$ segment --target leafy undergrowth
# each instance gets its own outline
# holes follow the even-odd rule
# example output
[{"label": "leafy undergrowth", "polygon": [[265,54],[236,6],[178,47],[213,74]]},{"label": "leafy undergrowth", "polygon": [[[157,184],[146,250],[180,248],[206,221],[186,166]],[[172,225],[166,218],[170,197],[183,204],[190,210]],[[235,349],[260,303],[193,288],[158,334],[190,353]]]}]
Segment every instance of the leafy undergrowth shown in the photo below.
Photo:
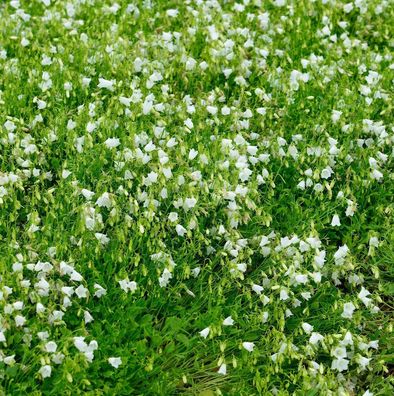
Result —
[{"label": "leafy undergrowth", "polygon": [[5,0],[0,6],[0,395],[300,395],[393,395],[394,227],[393,2],[382,0],[345,2],[337,0],[150,1],[70,0]]}]

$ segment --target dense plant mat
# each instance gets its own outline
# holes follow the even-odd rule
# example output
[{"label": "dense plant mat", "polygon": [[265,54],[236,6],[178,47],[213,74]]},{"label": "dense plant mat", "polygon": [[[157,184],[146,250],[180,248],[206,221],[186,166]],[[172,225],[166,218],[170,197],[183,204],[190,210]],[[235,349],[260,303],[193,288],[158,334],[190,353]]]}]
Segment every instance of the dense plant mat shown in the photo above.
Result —
[{"label": "dense plant mat", "polygon": [[0,395],[295,395],[392,396],[393,344],[394,245],[393,2],[385,0],[299,0],[187,1],[75,0],[3,0],[0,9]]}]

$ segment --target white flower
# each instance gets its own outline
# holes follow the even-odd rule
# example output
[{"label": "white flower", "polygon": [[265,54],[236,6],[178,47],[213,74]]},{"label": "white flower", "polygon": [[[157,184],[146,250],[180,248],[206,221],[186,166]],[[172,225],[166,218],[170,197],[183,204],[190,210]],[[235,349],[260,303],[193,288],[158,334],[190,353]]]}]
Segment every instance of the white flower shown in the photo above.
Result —
[{"label": "white flower", "polygon": [[287,300],[289,297],[287,290],[283,289],[281,289],[280,292],[280,300],[283,301]]},{"label": "white flower", "polygon": [[260,295],[261,293],[264,289],[262,286],[255,284],[252,285],[252,289],[256,294]]},{"label": "white flower", "polygon": [[325,262],[326,252],[325,250],[322,251],[317,253],[315,257],[314,258],[314,263],[320,268],[322,268],[323,267]]},{"label": "white flower", "polygon": [[92,340],[89,344],[89,345],[84,341],[84,337],[74,337],[74,344],[79,351],[83,353],[88,361],[88,362],[92,362],[92,361],[94,357],[94,352],[98,347],[98,343],[94,340]]},{"label": "white flower", "polygon": [[84,337],[74,337],[74,346],[81,352],[85,352],[87,350],[88,346],[84,340]]},{"label": "white flower", "polygon": [[76,281],[79,282],[83,280],[83,279],[82,275],[78,272],[75,270],[73,268],[70,274],[70,278],[72,281]]},{"label": "white flower", "polygon": [[[194,125],[191,119],[189,118],[188,118],[184,121],[184,125],[188,128],[191,129],[195,126]],[[190,154],[189,155],[190,157]]]},{"label": "white flower", "polygon": [[62,321],[64,314],[64,312],[63,311],[55,310],[49,315],[48,320],[50,324],[57,322]]},{"label": "white flower", "polygon": [[85,309],[84,314],[84,320],[85,324],[87,324],[93,321],[94,319],[92,315],[87,311]]},{"label": "white flower", "polygon": [[56,353],[52,355],[51,359],[53,363],[58,364],[62,364],[63,361],[65,357],[66,356],[62,353]]},{"label": "white flower", "polygon": [[96,225],[95,213],[92,210],[91,214],[94,216],[85,215],[85,225],[88,230],[93,231]]},{"label": "white flower", "polygon": [[354,214],[357,208],[357,204],[350,200],[347,200],[348,205],[346,209],[345,213],[347,217],[352,217]]},{"label": "white flower", "polygon": [[378,349],[379,345],[379,341],[377,340],[373,340],[375,341],[370,341],[368,344],[369,347],[374,349]]},{"label": "white flower", "polygon": [[26,322],[26,318],[24,316],[20,315],[16,315],[15,317],[15,321],[16,327],[22,327],[24,326]]},{"label": "white flower", "polygon": [[6,342],[6,338],[4,334],[4,331],[2,330],[0,330],[0,342]]},{"label": "white flower", "polygon": [[341,358],[339,359],[334,359],[332,362],[331,368],[339,371],[340,372],[344,371],[348,369],[349,361],[349,360]]},{"label": "white flower", "polygon": [[38,99],[36,101],[38,109],[41,110],[46,108],[47,107],[47,103],[45,101]]},{"label": "white flower", "polygon": [[144,184],[149,185],[153,183],[156,183],[158,179],[158,175],[157,173],[152,171],[153,172],[151,172],[147,175],[146,180],[146,181],[149,182]]},{"label": "white flower", "polygon": [[321,173],[321,177],[324,179],[326,179],[330,178],[332,173],[332,169],[330,167],[326,167],[328,168],[323,169]]},{"label": "white flower", "polygon": [[278,353],[275,353],[270,356],[270,357],[273,362],[276,362],[278,357]]},{"label": "white flower", "polygon": [[126,278],[118,282],[119,284],[122,290],[123,290],[126,292],[131,291],[129,292],[134,292],[137,288],[137,283],[134,281],[129,281],[128,278]]},{"label": "white flower", "polygon": [[247,268],[247,267],[246,263],[241,263],[237,264],[237,270],[243,273],[246,272]]},{"label": "white flower", "polygon": [[[167,179],[170,179],[172,176],[172,172],[171,168],[165,168],[163,167],[162,171],[164,175]],[[164,198],[163,195],[162,197]]]},{"label": "white flower", "polygon": [[221,114],[224,115],[229,115],[231,111],[231,109],[229,107],[225,106],[221,109]]},{"label": "white flower", "polygon": [[170,212],[170,214],[168,216],[169,221],[172,222],[176,222],[178,219],[178,213],[174,212]]},{"label": "white flower", "polygon": [[346,348],[342,346],[339,346],[332,350],[331,355],[339,359],[348,357],[347,356],[347,353]]},{"label": "white flower", "polygon": [[344,260],[344,259],[347,255],[349,251],[349,250],[346,244],[342,246],[338,248],[338,249],[334,254],[334,260],[336,265],[340,265],[343,264]]},{"label": "white flower", "polygon": [[320,334],[316,332],[312,332],[311,337],[310,335],[309,343],[313,345],[315,345],[317,344],[325,338]]},{"label": "white flower", "polygon": [[200,267],[194,267],[196,268],[192,269],[192,271],[191,271],[193,275],[195,278],[198,277],[199,273],[200,273],[201,269]]},{"label": "white flower", "polygon": [[110,194],[106,192],[105,192],[97,199],[96,204],[100,207],[105,207],[109,209],[112,207],[112,203],[110,198]]},{"label": "white flower", "polygon": [[68,170],[64,169],[62,172],[62,178],[65,179],[70,175],[71,175],[71,172]]},{"label": "white flower", "polygon": [[44,308],[43,304],[39,303],[37,303],[36,308],[36,312],[39,314],[45,312],[45,306]]},{"label": "white flower", "polygon": [[115,148],[120,145],[120,140],[117,138],[109,138],[103,143],[105,144],[107,148]]},{"label": "white flower", "polygon": [[114,85],[116,82],[116,80],[107,80],[103,78],[99,78],[99,82],[98,87],[100,88],[104,88],[109,90],[112,91],[114,90]]},{"label": "white flower", "polygon": [[208,67],[209,66],[207,62],[204,61],[200,63],[199,66],[201,69],[201,70],[205,71]]},{"label": "white flower", "polygon": [[359,356],[357,360],[357,361],[359,364],[362,370],[365,370],[368,366],[371,359],[372,358],[368,358],[361,356]]},{"label": "white flower", "polygon": [[82,189],[81,192],[82,195],[88,200],[90,200],[95,194],[95,193],[91,191],[86,189]]},{"label": "white flower", "polygon": [[342,112],[341,111],[333,110],[332,113],[332,119],[333,123],[337,123],[340,118],[342,114]]},{"label": "white flower", "polygon": [[89,121],[86,126],[86,130],[88,133],[92,133],[97,127],[97,124],[94,122]]},{"label": "white flower", "polygon": [[52,369],[50,365],[45,365],[40,368],[39,373],[42,377],[44,379],[50,377],[52,372]]},{"label": "white flower", "polygon": [[341,346],[353,345],[354,344],[353,342],[352,335],[348,330],[345,335],[343,340],[340,343]]},{"label": "white flower", "polygon": [[132,101],[132,98],[128,98],[123,96],[120,96],[119,99],[120,103],[127,107],[129,107]]},{"label": "white flower", "polygon": [[229,78],[230,74],[231,75],[233,71],[233,69],[227,68],[225,69],[223,69],[223,74],[225,75],[226,79]]},{"label": "white flower", "polygon": [[207,106],[207,110],[210,114],[215,115],[216,115],[216,114],[218,110],[218,108],[214,106]]},{"label": "white flower", "polygon": [[218,373],[218,374],[225,375],[226,375],[227,371],[226,364],[224,363],[222,363],[219,368]]},{"label": "white flower", "polygon": [[225,326],[232,326],[234,323],[234,321],[231,316],[228,316],[228,317],[224,319],[222,324]]},{"label": "white flower", "polygon": [[313,326],[305,322],[303,324],[302,322],[302,327],[304,331],[308,334],[310,334],[312,332],[313,328]]},{"label": "white flower", "polygon": [[166,267],[163,271],[162,275],[159,277],[159,281],[160,287],[166,287],[168,284],[173,275],[172,274]]},{"label": "white flower", "polygon": [[104,245],[108,243],[109,243],[110,239],[111,238],[108,238],[105,234],[99,233],[95,233],[95,236],[98,241],[102,244]]},{"label": "white flower", "polygon": [[122,361],[120,357],[112,357],[108,358],[108,361],[110,365],[117,369],[122,363]]},{"label": "white flower", "polygon": [[176,226],[176,231],[178,235],[183,237],[187,231],[182,225],[178,224]]},{"label": "white flower", "polygon": [[383,177],[383,173],[378,170],[379,169],[374,169],[370,174],[371,178],[375,179],[376,180],[381,180]]},{"label": "white flower", "polygon": [[248,168],[243,168],[239,173],[239,179],[243,182],[244,182],[248,181],[253,172]]},{"label": "white flower", "polygon": [[296,274],[295,276],[295,280],[297,283],[298,284],[306,284],[308,281],[308,276],[305,274]]},{"label": "white flower", "polygon": [[185,66],[186,70],[188,70],[189,71],[194,69],[197,63],[196,60],[190,57],[189,57],[186,62]]},{"label": "white flower", "polygon": [[204,338],[208,338],[206,337],[209,335],[210,331],[210,327],[206,327],[206,328],[199,332],[200,336]]},{"label": "white flower", "polygon": [[286,318],[293,316],[293,314],[291,310],[289,309],[287,309],[286,308],[285,313]]},{"label": "white flower", "polygon": [[340,315],[344,318],[351,319],[354,311],[356,307],[355,306],[353,303],[349,302],[344,304],[343,313]]},{"label": "white flower", "polygon": [[24,302],[22,301],[17,301],[13,303],[13,308],[16,310],[22,310],[24,306]]},{"label": "white flower", "polygon": [[94,284],[95,293],[94,294],[95,297],[99,298],[105,295],[106,293],[106,289],[105,289],[101,286],[98,284]]},{"label": "white flower", "polygon": [[343,7],[344,12],[346,13],[350,13],[353,9],[353,3],[346,3]]},{"label": "white flower", "polygon": [[147,98],[146,98],[143,104],[143,114],[145,115],[149,114],[153,107],[153,101]]},{"label": "white flower", "polygon": [[7,120],[3,125],[8,132],[13,132],[16,128],[16,127],[15,123],[9,120]]},{"label": "white flower", "polygon": [[186,198],[184,202],[184,208],[186,211],[191,209],[194,208],[197,202],[197,199],[193,198]]},{"label": "white flower", "polygon": [[83,286],[84,285],[79,285],[78,288],[75,289],[75,294],[80,298],[87,298],[88,294],[88,289]]},{"label": "white flower", "polygon": [[364,304],[364,305],[368,307],[371,303],[371,298],[368,298],[368,297],[370,294],[370,292],[366,289],[363,287],[362,286],[360,293],[359,291],[358,297]]},{"label": "white flower", "polygon": [[88,87],[91,81],[91,78],[85,77],[82,78],[82,83],[83,87]]},{"label": "white flower", "polygon": [[242,344],[243,348],[247,350],[248,352],[252,352],[255,346],[256,345],[252,342],[243,342]]},{"label": "white flower", "polygon": [[15,364],[15,355],[12,355],[4,357],[3,362],[7,365],[11,366]]},{"label": "white flower", "polygon": [[57,348],[57,344],[53,341],[50,341],[45,344],[45,350],[50,353],[52,353],[56,352]]},{"label": "white flower", "polygon": [[170,17],[176,17],[179,13],[180,12],[176,9],[168,9],[166,12],[166,14]]},{"label": "white flower", "polygon": [[189,152],[188,158],[190,159],[188,160],[192,160],[196,158],[198,154],[198,151],[194,149],[191,149]]},{"label": "white flower", "polygon": [[337,214],[335,214],[332,219],[331,224],[331,226],[339,226],[341,225],[339,217]]},{"label": "white flower", "polygon": [[84,351],[84,355],[87,361],[90,363],[92,362],[94,358],[94,354],[93,351],[89,351],[89,350],[85,352]]}]

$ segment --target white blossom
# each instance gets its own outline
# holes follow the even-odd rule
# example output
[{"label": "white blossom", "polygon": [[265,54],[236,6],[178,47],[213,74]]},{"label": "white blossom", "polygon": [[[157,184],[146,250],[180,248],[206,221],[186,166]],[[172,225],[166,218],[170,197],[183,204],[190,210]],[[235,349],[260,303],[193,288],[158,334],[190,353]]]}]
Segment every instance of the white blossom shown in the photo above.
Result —
[{"label": "white blossom", "polygon": [[108,361],[110,365],[117,369],[122,363],[122,361],[120,357],[112,357],[108,358]]},{"label": "white blossom", "polygon": [[248,352],[252,352],[255,346],[256,345],[252,342],[243,342],[242,344],[243,348],[247,350]]},{"label": "white blossom", "polygon": [[232,326],[234,323],[234,321],[231,316],[228,316],[228,317],[224,319],[222,324],[225,326]]},{"label": "white blossom", "polygon": [[210,332],[210,327],[207,327],[205,328],[199,332],[200,336],[204,338],[207,338]]}]

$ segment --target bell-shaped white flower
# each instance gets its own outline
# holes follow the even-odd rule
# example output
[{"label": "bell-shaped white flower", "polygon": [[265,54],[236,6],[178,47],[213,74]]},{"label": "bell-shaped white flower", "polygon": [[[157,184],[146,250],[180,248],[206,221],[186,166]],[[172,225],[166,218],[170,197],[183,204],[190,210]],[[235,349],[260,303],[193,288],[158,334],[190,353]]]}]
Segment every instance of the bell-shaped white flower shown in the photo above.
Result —
[{"label": "bell-shaped white flower", "polygon": [[225,326],[232,326],[234,323],[234,321],[231,316],[229,316],[223,320],[222,324]]},{"label": "bell-shaped white flower", "polygon": [[353,315],[354,310],[356,309],[355,305],[351,302],[347,302],[349,303],[345,303],[344,306],[343,311],[341,315],[344,318],[351,319]]},{"label": "bell-shaped white flower", "polygon": [[340,219],[338,215],[336,214],[335,214],[332,219],[331,224],[332,227],[337,226],[337,227],[341,225]]},{"label": "bell-shaped white flower", "polygon": [[112,357],[108,358],[108,363],[112,366],[117,369],[122,363],[122,361],[120,357]]},{"label": "bell-shaped white flower", "polygon": [[242,344],[243,348],[249,352],[252,352],[255,346],[256,345],[252,342],[243,342]]},{"label": "bell-shaped white flower", "polygon": [[210,327],[207,327],[205,328],[201,331],[199,333],[201,337],[206,338],[207,338],[210,332]]},{"label": "bell-shaped white flower", "polygon": [[225,375],[227,374],[227,367],[225,363],[222,363],[219,368],[218,373],[218,374]]},{"label": "bell-shaped white flower", "polygon": [[39,373],[43,379],[50,377],[52,372],[52,369],[50,365],[45,365],[40,368]]}]

